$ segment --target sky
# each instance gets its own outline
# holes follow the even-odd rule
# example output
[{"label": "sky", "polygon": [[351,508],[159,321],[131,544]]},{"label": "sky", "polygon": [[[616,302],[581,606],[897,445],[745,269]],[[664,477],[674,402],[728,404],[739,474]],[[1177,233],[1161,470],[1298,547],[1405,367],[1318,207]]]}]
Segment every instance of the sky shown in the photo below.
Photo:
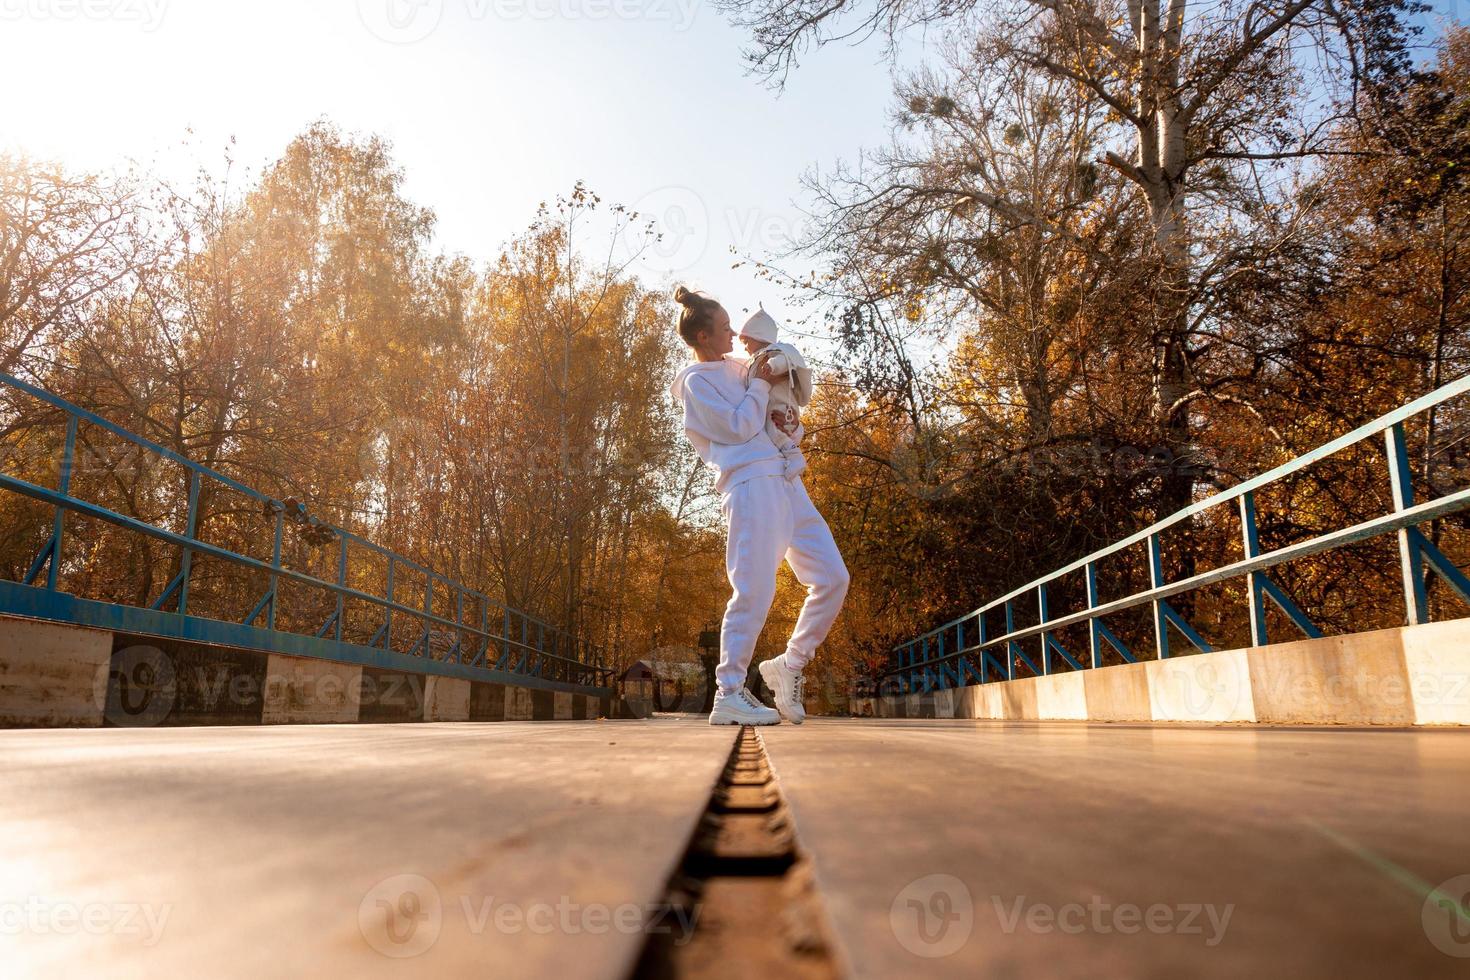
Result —
[{"label": "sky", "polygon": [[[324,116],[350,132],[377,133],[392,140],[410,198],[436,210],[439,248],[487,261],[532,219],[536,206],[584,180],[607,201],[628,204],[660,220],[666,238],[633,269],[652,286],[686,283],[712,291],[736,316],[761,302],[780,319],[789,311],[778,288],[732,266],[731,248],[756,256],[780,251],[802,225],[800,174],[886,142],[892,76],[878,43],[829,47],[806,58],[780,95],[745,70],[741,52],[748,39],[705,0],[0,0],[0,83],[10,95],[0,119],[0,145],[82,169],[108,169],[134,162],[184,181],[202,164],[218,170],[229,138],[237,164],[256,176],[309,123]],[[1436,0],[1422,21],[1429,27],[1470,13],[1470,0]],[[909,63],[923,57],[923,39],[914,37],[903,54]]]},{"label": "sky", "polygon": [[801,226],[801,174],[886,141],[892,75],[878,44],[824,49],[808,58],[779,95],[745,70],[741,52],[748,38],[703,0],[0,0],[0,84],[11,94],[0,122],[0,146],[81,169],[118,169],[130,161],[182,180],[202,164],[218,170],[230,137],[237,165],[256,175],[309,123],[324,116],[348,131],[385,135],[406,173],[406,194],[438,213],[438,248],[486,261],[531,221],[538,203],[569,191],[580,178],[608,202],[625,203],[662,221],[666,238],[634,268],[651,285],[702,285],[737,313],[760,302],[780,317],[784,300],[778,288],[732,268],[731,246],[746,254],[778,251]]}]

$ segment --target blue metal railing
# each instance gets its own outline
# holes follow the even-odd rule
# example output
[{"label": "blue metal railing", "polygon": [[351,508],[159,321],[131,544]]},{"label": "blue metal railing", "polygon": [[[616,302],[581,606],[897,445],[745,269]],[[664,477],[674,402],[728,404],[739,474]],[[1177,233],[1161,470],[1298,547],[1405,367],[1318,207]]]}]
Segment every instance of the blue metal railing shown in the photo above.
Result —
[{"label": "blue metal railing", "polygon": [[[1037,676],[1053,672],[1053,653],[1074,670],[1100,666],[1107,648],[1129,663],[1139,659],[1105,623],[1106,616],[1149,605],[1157,658],[1170,657],[1170,625],[1199,650],[1212,648],[1167,599],[1209,585],[1244,577],[1248,602],[1250,640],[1253,646],[1267,645],[1267,598],[1309,638],[1323,633],[1268,573],[1273,566],[1396,532],[1407,622],[1416,625],[1429,621],[1426,564],[1469,604],[1470,581],[1417,526],[1470,507],[1470,487],[1416,505],[1404,422],[1470,390],[1469,375],[1440,388],[1279,467],[1191,505],[1126,538],[1063,567],[894,648],[879,680],[884,693],[910,693],[1014,678],[1021,663]],[[1261,551],[1255,492],[1381,433],[1384,437],[1393,512],[1269,551]],[[1164,579],[1162,532],[1197,515],[1235,502],[1243,547],[1243,559],[1171,583]],[[1106,603],[1099,600],[1098,563],[1131,547],[1146,544],[1150,588]],[[1050,606],[1047,588],[1078,572],[1083,576],[1085,608],[1058,616]],[[1080,623],[1087,626],[1089,651],[1080,661],[1056,638],[1057,631]],[[1016,602],[1034,596],[1036,625],[1016,627]],[[986,614],[1004,615],[1003,634],[988,636]],[[1027,654],[1020,642],[1039,637],[1040,668]]]},{"label": "blue metal railing", "polygon": [[[599,648],[349,531],[308,515],[303,505],[271,497],[125,429],[48,391],[0,372],[0,384],[62,411],[67,421],[57,488],[44,487],[8,473],[0,473],[0,487],[53,507],[51,534],[20,582],[0,581],[0,612],[243,648],[312,656],[477,679],[608,691],[612,672]],[[58,590],[68,513],[96,519],[181,549],[178,573],[148,608],[74,597]],[[79,427],[85,424],[107,431],[146,452],[184,467],[189,477],[188,506],[183,533],[160,527],[75,496],[72,491]],[[273,517],[272,559],[266,562],[199,539],[199,497],[205,480],[243,495]],[[269,585],[240,623],[189,614],[192,563],[197,554],[263,574]],[[321,542],[337,541],[336,582],[286,566],[281,559],[286,520],[308,527]],[[278,629],[277,616],[282,581],[304,586],[334,599],[334,611],[311,636]],[[357,643],[343,637],[347,601],[363,602],[381,610],[382,622],[369,642]],[[386,562],[386,586],[382,595],[348,585],[352,558],[364,552]],[[399,572],[423,577],[423,606],[409,605],[397,598]],[[394,648],[394,617],[409,617],[415,641],[405,651]],[[453,618],[435,611],[436,592],[441,603],[453,602]],[[466,619],[466,605],[480,614]],[[45,586],[35,583],[44,569]]]}]

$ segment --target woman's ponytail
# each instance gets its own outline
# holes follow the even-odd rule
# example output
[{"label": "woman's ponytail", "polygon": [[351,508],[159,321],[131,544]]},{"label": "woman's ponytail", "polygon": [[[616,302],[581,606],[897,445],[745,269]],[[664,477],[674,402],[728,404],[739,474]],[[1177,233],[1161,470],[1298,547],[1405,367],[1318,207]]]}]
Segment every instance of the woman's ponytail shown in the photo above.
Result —
[{"label": "woman's ponytail", "polygon": [[679,284],[674,291],[674,299],[682,308],[678,323],[678,332],[687,345],[694,346],[699,333],[713,325],[715,311],[721,309],[720,303],[712,298]]}]

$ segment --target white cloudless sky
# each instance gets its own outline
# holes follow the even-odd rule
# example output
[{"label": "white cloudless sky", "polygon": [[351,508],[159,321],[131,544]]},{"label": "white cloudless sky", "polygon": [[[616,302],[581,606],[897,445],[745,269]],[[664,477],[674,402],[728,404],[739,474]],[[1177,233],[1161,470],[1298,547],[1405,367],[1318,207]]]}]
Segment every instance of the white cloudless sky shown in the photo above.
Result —
[{"label": "white cloudless sky", "polygon": [[709,288],[736,314],[762,300],[779,315],[784,300],[775,287],[731,267],[730,247],[757,254],[777,249],[801,221],[799,175],[885,141],[892,82],[879,45],[828,48],[808,58],[780,95],[746,72],[740,52],[748,37],[700,0],[0,0],[0,81],[8,95],[0,126],[0,145],[84,169],[111,169],[132,161],[182,179],[202,165],[217,169],[230,136],[238,165],[257,175],[309,122],[324,116],[348,131],[378,133],[391,140],[411,198],[438,213],[438,247],[486,261],[531,220],[537,203],[569,190],[581,178],[607,201],[630,204],[666,222],[666,241],[636,269],[652,285],[686,281]]}]

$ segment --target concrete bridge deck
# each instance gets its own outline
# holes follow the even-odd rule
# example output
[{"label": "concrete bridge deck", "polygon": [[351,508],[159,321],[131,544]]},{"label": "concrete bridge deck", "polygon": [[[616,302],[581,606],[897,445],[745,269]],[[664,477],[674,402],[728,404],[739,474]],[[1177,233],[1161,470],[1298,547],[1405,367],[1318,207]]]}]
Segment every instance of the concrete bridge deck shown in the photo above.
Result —
[{"label": "concrete bridge deck", "polygon": [[[626,977],[645,943],[644,917],[657,907],[730,753],[736,732],[687,721],[1,731],[0,962],[5,976],[487,976]],[[822,719],[761,734],[811,864],[841,970],[859,976],[1466,976],[1470,933],[1436,907],[1430,888],[1470,872],[1470,732]],[[726,975],[750,975],[733,961]]]},{"label": "concrete bridge deck", "polygon": [[[1422,920],[1427,889],[1470,870],[1465,814],[1470,811],[1470,732],[882,720],[874,723],[820,722],[808,729],[775,728],[765,737],[769,752],[816,866],[817,877],[843,947],[860,975],[885,978],[915,971],[946,977],[1357,977],[1470,975],[1470,960],[1448,957],[1430,942]],[[1470,929],[1455,949],[1470,956]]]}]

